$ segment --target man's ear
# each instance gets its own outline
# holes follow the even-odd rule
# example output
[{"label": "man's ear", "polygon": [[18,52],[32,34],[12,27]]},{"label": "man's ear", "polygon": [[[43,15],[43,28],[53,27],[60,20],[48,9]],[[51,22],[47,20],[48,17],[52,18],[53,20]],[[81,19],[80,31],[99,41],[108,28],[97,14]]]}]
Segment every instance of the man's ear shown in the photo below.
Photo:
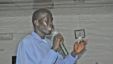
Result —
[{"label": "man's ear", "polygon": [[34,23],[36,26],[39,26],[39,24],[38,20],[35,20]]}]

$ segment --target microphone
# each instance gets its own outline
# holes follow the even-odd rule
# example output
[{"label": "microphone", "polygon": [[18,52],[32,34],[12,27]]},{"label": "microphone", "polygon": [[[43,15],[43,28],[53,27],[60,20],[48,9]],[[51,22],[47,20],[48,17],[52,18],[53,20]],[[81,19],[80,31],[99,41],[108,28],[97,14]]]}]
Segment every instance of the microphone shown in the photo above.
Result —
[{"label": "microphone", "polygon": [[[63,42],[62,42],[60,46],[60,50],[59,53],[60,51],[63,56],[64,57],[68,55],[68,52]],[[54,31],[52,33],[52,38],[51,39],[53,44],[54,44],[53,41],[54,37],[60,32]]]},{"label": "microphone", "polygon": [[60,47],[62,51],[64,56],[67,56],[68,54],[68,52],[63,42],[60,46]]}]

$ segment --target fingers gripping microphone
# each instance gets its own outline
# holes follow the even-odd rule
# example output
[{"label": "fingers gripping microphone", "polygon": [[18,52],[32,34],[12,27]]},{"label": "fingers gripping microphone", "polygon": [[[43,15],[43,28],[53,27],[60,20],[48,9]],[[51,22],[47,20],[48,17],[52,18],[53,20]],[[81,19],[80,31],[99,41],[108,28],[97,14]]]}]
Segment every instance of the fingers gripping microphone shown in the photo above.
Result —
[{"label": "fingers gripping microphone", "polygon": [[[68,52],[63,42],[62,42],[60,46],[60,50],[63,55],[64,56],[68,55]],[[53,44],[54,39],[53,41],[54,37],[59,33],[55,31],[53,31],[52,34],[52,38],[51,38],[53,45],[54,43]]]}]

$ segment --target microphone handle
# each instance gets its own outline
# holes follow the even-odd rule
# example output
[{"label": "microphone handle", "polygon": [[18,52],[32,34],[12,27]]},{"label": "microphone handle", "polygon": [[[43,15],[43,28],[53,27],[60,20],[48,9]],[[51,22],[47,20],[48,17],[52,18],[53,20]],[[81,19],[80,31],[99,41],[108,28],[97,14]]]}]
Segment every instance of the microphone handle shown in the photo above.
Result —
[{"label": "microphone handle", "polygon": [[68,56],[68,52],[63,42],[60,46],[62,51],[66,57],[67,54]]}]

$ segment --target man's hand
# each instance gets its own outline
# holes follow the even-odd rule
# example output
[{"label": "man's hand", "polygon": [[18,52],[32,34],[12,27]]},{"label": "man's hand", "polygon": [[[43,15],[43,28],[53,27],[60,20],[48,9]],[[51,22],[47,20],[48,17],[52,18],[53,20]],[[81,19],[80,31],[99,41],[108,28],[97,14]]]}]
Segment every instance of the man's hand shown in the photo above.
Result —
[{"label": "man's hand", "polygon": [[63,43],[64,39],[62,35],[60,34],[62,33],[58,33],[57,36],[56,34],[53,40],[53,50],[55,50],[55,51],[59,49],[61,44]]},{"label": "man's hand", "polygon": [[84,40],[80,40],[82,41],[77,42],[79,41],[75,42],[73,49],[73,51],[71,51],[77,55],[79,55],[83,54],[86,49],[86,44],[88,43]]}]

